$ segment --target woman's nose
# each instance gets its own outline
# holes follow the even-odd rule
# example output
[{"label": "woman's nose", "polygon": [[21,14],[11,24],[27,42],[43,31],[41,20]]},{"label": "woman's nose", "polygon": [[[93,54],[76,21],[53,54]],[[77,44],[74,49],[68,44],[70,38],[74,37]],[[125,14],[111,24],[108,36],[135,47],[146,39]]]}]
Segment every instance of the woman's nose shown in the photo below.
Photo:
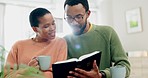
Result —
[{"label": "woman's nose", "polygon": [[49,30],[51,31],[56,29],[55,25],[51,25],[53,26],[50,26]]}]

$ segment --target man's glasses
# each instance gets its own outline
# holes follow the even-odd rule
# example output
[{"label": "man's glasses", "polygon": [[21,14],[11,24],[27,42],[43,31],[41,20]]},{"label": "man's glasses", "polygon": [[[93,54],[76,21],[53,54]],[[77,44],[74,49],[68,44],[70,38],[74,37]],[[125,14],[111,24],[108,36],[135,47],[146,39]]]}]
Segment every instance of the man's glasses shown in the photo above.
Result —
[{"label": "man's glasses", "polygon": [[77,22],[78,22],[82,21],[84,17],[87,12],[83,15],[81,14],[79,14],[73,17],[71,16],[65,16],[65,15],[64,13],[64,18],[67,22],[71,22],[75,20]]}]

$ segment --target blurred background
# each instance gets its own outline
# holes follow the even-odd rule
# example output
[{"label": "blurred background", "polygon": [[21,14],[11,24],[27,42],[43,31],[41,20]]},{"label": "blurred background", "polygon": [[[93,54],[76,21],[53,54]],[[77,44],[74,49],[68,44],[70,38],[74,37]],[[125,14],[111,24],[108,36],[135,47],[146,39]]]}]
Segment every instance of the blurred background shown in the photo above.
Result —
[{"label": "blurred background", "polygon": [[[129,78],[148,78],[148,50],[148,34],[147,36],[148,30],[148,22],[145,21],[148,20],[148,10],[147,11],[148,4],[147,6],[148,1],[146,0],[88,0],[90,5],[91,15],[89,19],[90,22],[95,24],[102,25],[107,25],[113,27],[116,31],[119,37],[124,48],[128,55],[132,65],[132,70],[131,77]],[[62,37],[66,35],[71,33],[71,31],[65,20],[63,19],[64,15],[64,1],[66,0],[0,0],[0,45],[4,47],[8,52],[0,53],[0,56],[5,56],[6,59],[7,55],[13,44],[17,41],[21,39],[25,39],[29,38],[34,37],[34,34],[29,23],[29,14],[34,8],[39,7],[43,7],[48,9],[52,13],[55,18],[57,27],[57,36]],[[141,23],[136,25],[141,26],[140,31],[134,32],[128,32],[128,20],[131,18],[132,14],[129,15],[129,11],[133,12],[132,11],[137,8],[140,10],[138,14],[140,21],[137,22]],[[1,66],[0,69],[1,71]]]}]

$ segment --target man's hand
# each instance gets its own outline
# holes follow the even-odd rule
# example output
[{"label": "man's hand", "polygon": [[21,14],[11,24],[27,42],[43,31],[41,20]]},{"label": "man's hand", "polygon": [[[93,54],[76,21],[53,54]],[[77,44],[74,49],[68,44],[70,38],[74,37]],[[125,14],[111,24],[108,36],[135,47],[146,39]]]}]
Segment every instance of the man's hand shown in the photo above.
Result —
[{"label": "man's hand", "polygon": [[[74,71],[70,71],[69,73],[79,78],[102,78],[102,76],[100,72],[99,74],[99,69],[96,63],[96,59],[93,64],[93,69],[90,71],[86,71],[82,69],[76,68],[75,69],[75,73]],[[76,78],[72,76],[71,76],[67,76],[67,78]]]}]

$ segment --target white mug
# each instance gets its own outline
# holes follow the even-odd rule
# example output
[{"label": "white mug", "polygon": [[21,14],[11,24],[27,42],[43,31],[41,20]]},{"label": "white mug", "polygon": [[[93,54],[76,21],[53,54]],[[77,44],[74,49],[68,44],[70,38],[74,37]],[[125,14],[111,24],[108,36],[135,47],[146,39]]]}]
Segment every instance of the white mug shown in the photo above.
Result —
[{"label": "white mug", "polygon": [[42,55],[44,56],[38,56],[37,59],[39,63],[40,69],[43,70],[49,70],[50,63],[51,57],[50,56],[46,56]]},{"label": "white mug", "polygon": [[122,66],[113,66],[115,67],[110,67],[110,70],[112,78],[125,78],[126,74],[126,68]]}]

